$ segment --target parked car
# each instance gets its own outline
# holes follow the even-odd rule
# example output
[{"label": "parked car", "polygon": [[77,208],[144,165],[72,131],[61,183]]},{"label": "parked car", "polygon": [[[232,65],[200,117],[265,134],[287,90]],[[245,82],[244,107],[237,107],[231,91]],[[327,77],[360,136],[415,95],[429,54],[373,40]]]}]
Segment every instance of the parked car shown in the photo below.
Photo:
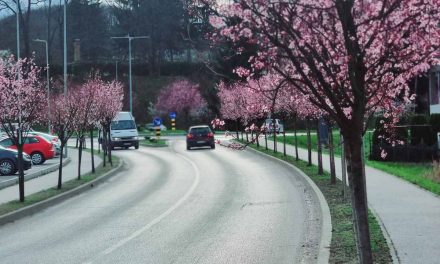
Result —
[{"label": "parked car", "polygon": [[51,142],[55,147],[55,156],[59,156],[61,152],[61,142],[57,136],[51,134],[34,131],[30,131],[29,134],[34,135],[40,136]]},{"label": "parked car", "polygon": [[[30,156],[33,164],[36,165],[43,164],[47,159],[51,159],[55,157],[55,146],[51,142],[40,136],[28,134],[24,139],[24,152],[28,153]],[[17,149],[17,147],[13,143],[11,139],[7,137],[0,139],[0,145],[6,148]]]},{"label": "parked car", "polygon": [[208,146],[212,148],[213,149],[215,149],[214,134],[208,125],[200,125],[198,126],[193,126],[189,128],[188,133],[186,139],[187,150],[189,150],[193,147],[197,147]]},{"label": "parked car", "polygon": [[274,126],[273,119],[267,119],[265,120],[265,124],[268,129],[268,133],[269,131],[271,133],[276,132],[277,134],[285,132],[284,131],[284,126],[280,120],[279,119],[275,119],[275,124]]},{"label": "parked car", "polygon": [[[18,154],[17,150],[9,149],[0,146],[0,175],[11,175],[15,174],[18,170]],[[27,153],[23,153],[23,169],[26,170],[30,169],[32,166],[31,158]]]}]

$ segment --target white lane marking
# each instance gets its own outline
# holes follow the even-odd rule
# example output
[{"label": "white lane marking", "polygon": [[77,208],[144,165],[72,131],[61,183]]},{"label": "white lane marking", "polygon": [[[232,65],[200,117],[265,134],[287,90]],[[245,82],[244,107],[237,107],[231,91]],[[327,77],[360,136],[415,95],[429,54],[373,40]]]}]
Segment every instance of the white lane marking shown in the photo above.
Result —
[{"label": "white lane marking", "polygon": [[[179,153],[175,153],[179,156],[191,164],[195,171],[195,178],[193,183],[189,190],[185,194],[182,198],[178,200],[175,204],[166,211],[154,219],[149,223],[136,231],[129,236],[120,241],[116,244],[110,247],[97,255],[94,259],[107,255],[113,252],[139,236],[146,231],[158,223],[173,212],[175,210],[194,192],[199,183],[200,179],[200,173],[195,163],[181,154]],[[87,262],[83,262],[83,264],[92,264],[93,260]]]}]

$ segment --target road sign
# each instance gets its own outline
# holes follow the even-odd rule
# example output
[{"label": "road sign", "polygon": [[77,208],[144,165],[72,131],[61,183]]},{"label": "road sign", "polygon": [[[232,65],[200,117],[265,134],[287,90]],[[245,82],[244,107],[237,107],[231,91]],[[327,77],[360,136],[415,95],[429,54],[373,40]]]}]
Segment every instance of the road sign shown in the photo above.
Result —
[{"label": "road sign", "polygon": [[158,117],[156,117],[155,119],[154,117],[153,124],[155,126],[160,126],[162,123],[162,119]]},{"label": "road sign", "polygon": [[169,118],[172,119],[176,119],[176,112],[170,112],[169,114]]}]

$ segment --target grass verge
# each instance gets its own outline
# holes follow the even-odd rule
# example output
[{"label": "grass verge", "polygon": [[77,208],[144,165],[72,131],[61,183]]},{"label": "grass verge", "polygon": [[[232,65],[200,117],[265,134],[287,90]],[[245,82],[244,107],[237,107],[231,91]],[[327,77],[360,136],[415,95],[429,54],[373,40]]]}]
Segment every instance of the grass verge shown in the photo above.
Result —
[{"label": "grass verge", "polygon": [[[366,165],[393,175],[403,179],[429,191],[440,196],[440,183],[428,177],[433,171],[433,166],[429,163],[415,163],[393,162],[387,162],[375,161],[366,159]],[[339,136],[334,135],[335,149],[335,156],[341,157],[341,147],[339,143]],[[307,137],[302,135],[298,137],[298,147],[300,148],[307,149]],[[311,135],[312,139],[312,148],[315,152],[317,149],[317,135]],[[286,136],[286,144],[294,145],[294,136]],[[365,145],[365,157],[368,157],[369,153],[369,145],[367,141]],[[283,137],[281,135],[277,137],[277,141],[281,143],[283,142]],[[323,153],[328,153],[329,150],[323,149]],[[366,136],[367,140],[370,137]]]},{"label": "grass verge", "polygon": [[140,142],[139,142],[141,146],[152,147],[166,147],[167,145],[167,140],[162,139],[158,139],[152,138],[150,139],[141,140]]},{"label": "grass verge", "polygon": [[[275,153],[271,150],[265,150],[264,146],[258,148],[255,144],[248,146],[257,150],[285,161],[297,167],[310,177],[320,189],[328,203],[330,210],[332,222],[332,237],[330,249],[330,256],[329,263],[358,263],[355,235],[352,219],[353,219],[351,203],[343,197],[343,184],[339,179],[335,185],[330,185],[330,175],[326,171],[323,176],[317,174],[318,168],[315,166],[307,166],[307,163],[303,161],[297,161],[291,156],[284,157],[282,153]],[[369,219],[371,243],[373,253],[374,263],[392,263],[392,259],[388,245],[379,224],[373,214],[369,211]]]},{"label": "grass verge", "polygon": [[[113,155],[112,157],[113,161],[113,168],[108,163],[105,168],[102,164],[96,168],[96,174],[90,173],[81,176],[81,180],[74,179],[63,183],[62,188],[58,189],[55,187],[44,190],[37,193],[26,196],[24,202],[20,202],[19,200],[8,202],[9,203],[0,204],[0,215],[4,215],[13,211],[29,206],[73,189],[83,184],[85,184],[97,178],[115,168],[120,164],[120,160],[117,156]],[[55,181],[54,185],[58,184]]]}]

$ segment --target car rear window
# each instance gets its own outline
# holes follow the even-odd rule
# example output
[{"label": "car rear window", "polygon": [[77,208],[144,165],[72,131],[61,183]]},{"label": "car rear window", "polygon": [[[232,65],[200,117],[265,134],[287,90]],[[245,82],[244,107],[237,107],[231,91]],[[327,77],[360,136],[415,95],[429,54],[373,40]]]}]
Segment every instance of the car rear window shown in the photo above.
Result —
[{"label": "car rear window", "polygon": [[211,132],[210,128],[208,127],[200,127],[198,128],[192,128],[190,129],[190,133],[197,134],[206,134]]}]

